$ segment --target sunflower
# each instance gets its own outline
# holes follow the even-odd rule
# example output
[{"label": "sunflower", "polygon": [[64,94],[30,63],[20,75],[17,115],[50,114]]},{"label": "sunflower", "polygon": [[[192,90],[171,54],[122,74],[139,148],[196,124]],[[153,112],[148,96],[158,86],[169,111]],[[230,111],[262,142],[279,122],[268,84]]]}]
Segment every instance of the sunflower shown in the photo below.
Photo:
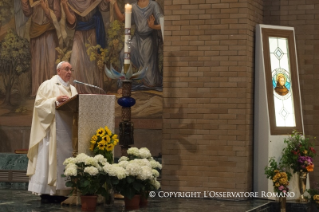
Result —
[{"label": "sunflower", "polygon": [[94,150],[94,144],[91,144],[89,150],[92,151]]},{"label": "sunflower", "polygon": [[106,126],[105,125],[105,130],[107,134],[107,135],[111,136],[112,134],[111,130],[108,130],[110,129]]},{"label": "sunflower", "polygon": [[92,145],[96,144],[96,141],[94,140],[92,140],[90,141],[91,145]]},{"label": "sunflower", "polygon": [[99,128],[96,132],[97,135],[100,136],[104,136],[106,132],[105,132],[104,128]]},{"label": "sunflower", "polygon": [[95,135],[93,135],[91,139],[93,141],[95,141],[99,138]]},{"label": "sunflower", "polygon": [[106,144],[110,143],[110,139],[111,141],[110,136],[106,135],[103,137],[102,136],[102,141],[106,142],[104,143]]},{"label": "sunflower", "polygon": [[108,144],[106,147],[107,152],[108,151],[112,151],[114,147],[114,145],[112,144]]},{"label": "sunflower", "polygon": [[120,141],[118,139],[114,139],[113,141],[114,145],[118,145],[116,144]]},{"label": "sunflower", "polygon": [[113,134],[112,138],[115,139],[119,138],[118,137],[118,135],[117,134]]},{"label": "sunflower", "polygon": [[105,140],[104,142],[103,140],[98,143],[98,148],[101,150],[105,150],[106,146]]}]

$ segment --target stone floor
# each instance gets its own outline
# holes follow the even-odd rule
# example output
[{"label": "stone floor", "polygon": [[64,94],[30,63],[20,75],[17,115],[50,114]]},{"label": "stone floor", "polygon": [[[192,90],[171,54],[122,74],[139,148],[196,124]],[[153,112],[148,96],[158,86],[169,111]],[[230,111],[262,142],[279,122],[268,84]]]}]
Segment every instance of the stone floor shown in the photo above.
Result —
[{"label": "stone floor", "polygon": [[[152,212],[163,211],[168,212],[175,211],[179,212],[198,211],[204,212],[205,211],[212,211],[217,212],[221,211],[226,212],[265,211],[269,210],[262,210],[263,206],[267,205],[269,201],[257,199],[241,201],[221,201],[210,199],[194,199],[172,198],[157,198],[149,199],[149,206],[134,211],[145,211]],[[32,195],[25,190],[9,189],[0,189],[0,211],[3,212],[81,212],[81,206],[61,206],[60,204],[48,203],[40,203],[40,197]],[[116,212],[125,211],[124,206],[124,200],[115,200],[113,205],[111,207],[106,205],[99,205],[96,211],[98,212],[103,211]]]},{"label": "stone floor", "polygon": [[[238,201],[232,201],[212,199],[202,199],[180,198],[161,198],[158,197],[150,199],[147,207],[143,207],[138,210],[133,211],[150,212],[194,212],[192,211],[199,212],[254,212],[279,212],[280,210],[278,202],[259,199],[254,199]],[[0,212],[81,212],[81,206],[75,206],[61,205],[57,203],[41,203],[39,196],[33,195],[25,189],[0,189]],[[319,212],[319,209],[309,203],[305,204],[291,203],[287,202],[287,212]],[[123,200],[115,200],[113,205],[98,205],[96,212],[100,212],[104,211],[111,212],[121,212],[125,211]]]}]

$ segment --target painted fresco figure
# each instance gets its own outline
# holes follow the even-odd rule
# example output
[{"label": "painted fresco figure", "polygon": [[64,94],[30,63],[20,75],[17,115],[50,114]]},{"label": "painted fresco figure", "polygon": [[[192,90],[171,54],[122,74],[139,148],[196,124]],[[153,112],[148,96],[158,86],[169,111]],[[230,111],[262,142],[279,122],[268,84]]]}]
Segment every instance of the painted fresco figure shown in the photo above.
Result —
[{"label": "painted fresco figure", "polygon": [[[70,61],[73,65],[74,71],[74,79],[103,88],[104,74],[97,66],[95,61],[91,61],[87,53],[85,43],[89,44],[92,46],[99,44],[102,48],[106,48],[106,36],[103,19],[100,11],[105,11],[109,10],[109,0],[61,0],[63,8],[65,12],[68,27],[75,30],[72,51]],[[79,93],[96,93],[99,91],[94,88],[81,85],[75,85]]]},{"label": "painted fresco figure", "polygon": [[[135,24],[135,32],[132,37],[131,44],[131,63],[138,69],[142,67],[148,67],[146,75],[142,81],[142,85],[136,85],[132,87],[135,90],[146,88],[152,88],[158,90],[162,90],[162,76],[159,70],[158,63],[158,49],[159,47],[157,34],[158,30],[161,30],[160,19],[163,15],[162,11],[160,7],[157,2],[149,0],[139,0],[132,4],[132,24]],[[117,16],[120,20],[124,21],[125,17],[121,12],[116,2],[115,3],[115,12]],[[124,60],[124,48],[121,52],[120,59],[123,66]]]},{"label": "painted fresco figure", "polygon": [[281,96],[285,96],[289,91],[285,85],[286,83],[286,79],[284,75],[282,74],[278,74],[277,77],[277,83],[275,89],[274,87],[275,92]]},{"label": "painted fresco figure", "polygon": [[59,21],[61,17],[61,10],[59,0],[40,0],[36,6],[32,7],[31,8],[29,0],[21,0],[22,7],[24,15],[31,18],[31,24],[29,29],[30,43],[31,52],[32,82],[32,96],[35,96],[38,88],[42,82],[50,78],[55,75],[56,71],[56,66],[55,62],[57,58],[57,53],[55,49],[59,45],[58,38],[54,24],[55,21]]}]

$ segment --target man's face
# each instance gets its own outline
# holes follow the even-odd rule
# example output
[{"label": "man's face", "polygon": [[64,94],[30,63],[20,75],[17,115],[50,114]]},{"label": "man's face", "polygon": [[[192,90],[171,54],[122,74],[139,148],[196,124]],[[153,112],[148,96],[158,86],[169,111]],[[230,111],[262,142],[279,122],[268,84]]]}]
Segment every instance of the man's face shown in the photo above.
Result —
[{"label": "man's face", "polygon": [[283,85],[284,87],[285,81],[283,77],[280,77],[279,79],[279,83],[282,87]]},{"label": "man's face", "polygon": [[71,64],[67,62],[66,62],[62,64],[61,68],[57,70],[57,74],[64,80],[62,81],[68,82],[70,80],[72,73],[73,70]]}]

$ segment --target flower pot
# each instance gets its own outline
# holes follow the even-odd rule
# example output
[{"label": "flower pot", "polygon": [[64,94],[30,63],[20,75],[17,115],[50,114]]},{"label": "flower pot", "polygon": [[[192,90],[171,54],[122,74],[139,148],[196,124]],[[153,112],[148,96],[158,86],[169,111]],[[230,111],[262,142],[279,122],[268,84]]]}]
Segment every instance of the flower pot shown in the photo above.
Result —
[{"label": "flower pot", "polygon": [[97,200],[97,196],[81,196],[81,210],[84,211],[94,211],[96,210]]},{"label": "flower pot", "polygon": [[309,173],[305,172],[300,172],[299,175],[299,184],[300,198],[300,202],[307,202],[307,199],[305,199],[304,194],[304,193],[306,190],[306,186],[307,174]]},{"label": "flower pot", "polygon": [[147,197],[142,195],[140,199],[140,206],[143,207],[147,206],[148,204],[148,198]]},{"label": "flower pot", "polygon": [[134,210],[139,208],[141,195],[136,195],[131,198],[133,199],[129,199],[125,197],[124,199],[125,203],[125,209],[128,210]]}]

